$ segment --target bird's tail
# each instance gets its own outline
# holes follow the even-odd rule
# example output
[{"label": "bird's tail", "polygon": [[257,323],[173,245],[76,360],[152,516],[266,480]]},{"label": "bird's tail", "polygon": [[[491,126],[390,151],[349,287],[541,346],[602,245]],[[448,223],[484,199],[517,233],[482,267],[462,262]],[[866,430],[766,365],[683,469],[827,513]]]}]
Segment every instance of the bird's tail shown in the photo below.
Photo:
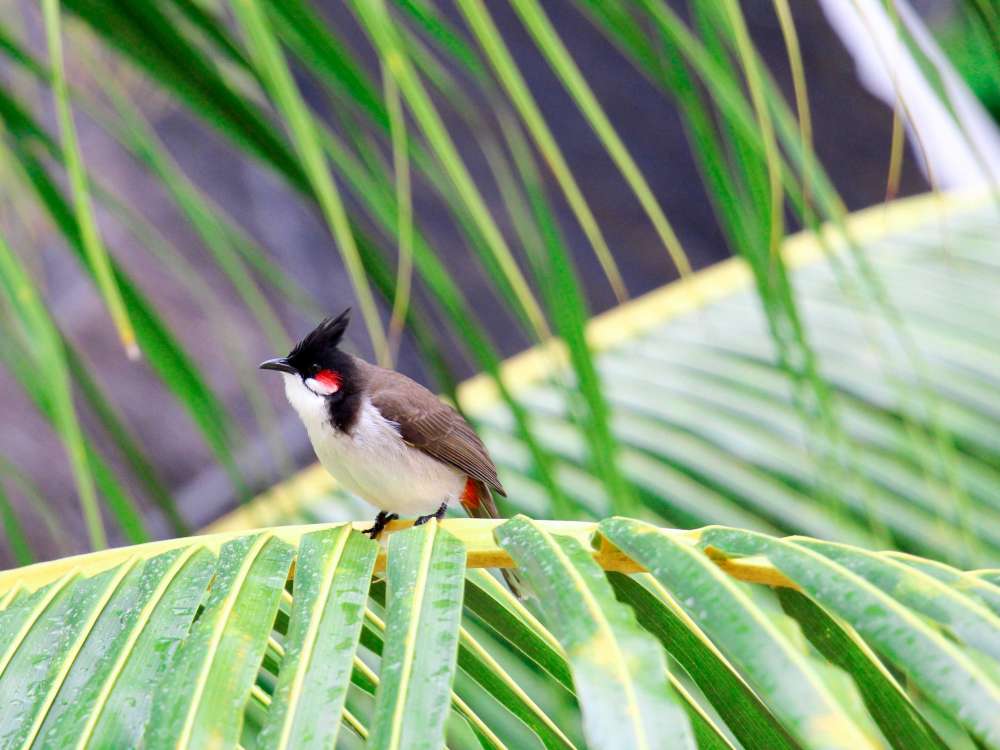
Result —
[{"label": "bird's tail", "polygon": [[[471,478],[467,479],[465,488],[460,499],[461,504],[469,516],[473,518],[500,518],[489,487],[483,482]],[[529,588],[524,580],[515,569],[503,568],[499,571],[513,594],[522,600],[528,597]]]}]

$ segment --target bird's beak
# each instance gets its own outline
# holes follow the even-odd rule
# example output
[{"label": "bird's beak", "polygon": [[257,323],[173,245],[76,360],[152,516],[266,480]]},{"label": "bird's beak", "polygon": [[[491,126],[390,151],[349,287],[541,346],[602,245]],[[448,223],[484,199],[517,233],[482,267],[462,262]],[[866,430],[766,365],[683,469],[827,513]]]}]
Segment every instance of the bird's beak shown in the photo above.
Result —
[{"label": "bird's beak", "polygon": [[259,365],[259,369],[280,371],[278,372],[297,373],[296,369],[292,366],[286,358],[275,358],[263,362]]}]

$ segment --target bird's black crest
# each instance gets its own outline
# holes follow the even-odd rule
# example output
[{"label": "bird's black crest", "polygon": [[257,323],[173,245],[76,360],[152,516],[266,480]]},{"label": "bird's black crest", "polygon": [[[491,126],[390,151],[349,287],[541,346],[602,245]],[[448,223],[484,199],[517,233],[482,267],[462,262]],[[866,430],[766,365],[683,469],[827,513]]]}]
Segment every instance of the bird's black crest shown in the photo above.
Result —
[{"label": "bird's black crest", "polygon": [[339,344],[349,324],[351,308],[348,308],[337,316],[324,319],[308,334],[298,343],[289,355],[289,359],[294,359],[299,355],[325,351],[336,348]]}]

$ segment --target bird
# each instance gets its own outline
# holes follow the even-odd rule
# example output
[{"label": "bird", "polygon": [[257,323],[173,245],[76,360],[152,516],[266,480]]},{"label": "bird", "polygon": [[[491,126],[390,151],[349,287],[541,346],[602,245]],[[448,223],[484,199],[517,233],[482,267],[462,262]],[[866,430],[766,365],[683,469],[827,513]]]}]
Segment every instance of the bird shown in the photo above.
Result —
[{"label": "bird", "polygon": [[471,518],[499,518],[492,492],[506,496],[495,466],[483,442],[461,414],[422,385],[399,372],[372,364],[341,349],[340,345],[350,321],[350,307],[335,317],[326,318],[296,344],[287,356],[267,360],[258,367],[282,373],[286,397],[304,425],[320,464],[343,486],[379,509],[373,525],[363,532],[376,540],[388,523],[402,516],[415,516],[415,526],[435,518],[440,520],[452,504],[459,502]]}]

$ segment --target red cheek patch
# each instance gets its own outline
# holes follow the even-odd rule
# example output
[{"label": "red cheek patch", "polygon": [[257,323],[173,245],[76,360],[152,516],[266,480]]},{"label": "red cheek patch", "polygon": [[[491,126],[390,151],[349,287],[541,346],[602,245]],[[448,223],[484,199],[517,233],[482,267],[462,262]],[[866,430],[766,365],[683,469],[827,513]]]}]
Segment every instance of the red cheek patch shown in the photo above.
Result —
[{"label": "red cheek patch", "polygon": [[314,379],[332,392],[339,390],[342,382],[340,374],[333,370],[329,369],[323,369],[314,376]]}]

